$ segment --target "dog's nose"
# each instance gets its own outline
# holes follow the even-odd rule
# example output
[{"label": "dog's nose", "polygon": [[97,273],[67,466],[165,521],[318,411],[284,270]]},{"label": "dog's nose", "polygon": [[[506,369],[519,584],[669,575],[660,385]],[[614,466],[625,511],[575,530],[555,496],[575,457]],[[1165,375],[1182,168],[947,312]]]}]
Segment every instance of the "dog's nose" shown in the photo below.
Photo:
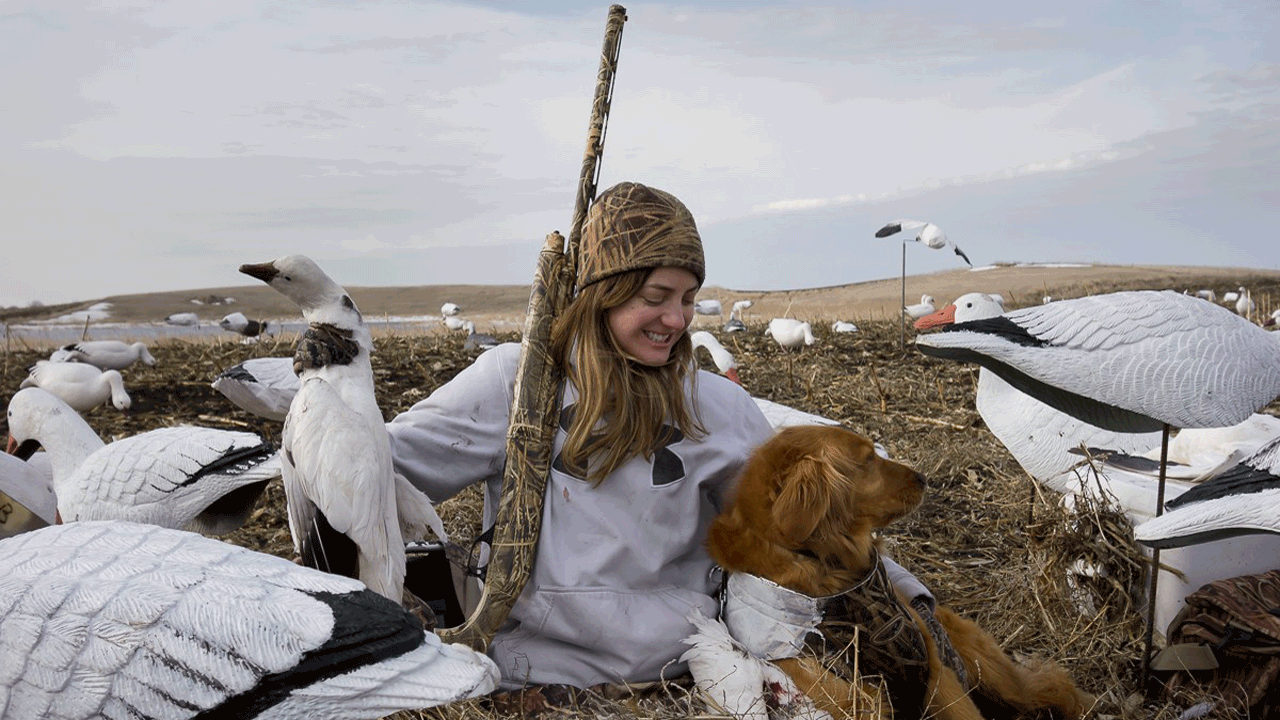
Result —
[{"label": "dog's nose", "polygon": [[918,472],[915,475],[915,480],[922,488],[928,485],[926,478]]}]

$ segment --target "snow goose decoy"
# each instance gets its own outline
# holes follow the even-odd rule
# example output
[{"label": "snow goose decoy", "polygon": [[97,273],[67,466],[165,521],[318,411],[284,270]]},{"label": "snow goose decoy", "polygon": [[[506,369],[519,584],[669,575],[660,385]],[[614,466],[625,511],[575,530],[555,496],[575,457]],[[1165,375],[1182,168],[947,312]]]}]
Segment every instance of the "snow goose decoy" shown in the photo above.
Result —
[{"label": "snow goose decoy", "polygon": [[1239,463],[1205,482],[1195,486],[1165,504],[1169,512],[1135,527],[1135,538],[1147,546],[1164,549],[1181,547],[1248,534],[1263,533],[1280,534],[1280,434]]},{"label": "snow goose decoy", "polygon": [[7,407],[10,451],[25,459],[38,443],[50,455],[58,521],[125,520],[212,534],[225,534],[241,527],[269,482],[282,474],[275,447],[254,433],[193,426],[176,426],[156,429],[104,444],[89,425],[58,398],[39,389],[27,388],[15,394]]},{"label": "snow goose decoy", "polygon": [[156,364],[155,358],[150,354],[146,345],[141,342],[127,343],[115,340],[101,340],[99,341],[83,341],[69,344],[61,348],[60,360],[87,363],[103,370],[123,370],[139,361],[151,367]]},{"label": "snow goose decoy", "polygon": [[198,314],[189,312],[172,313],[164,319],[167,324],[178,326],[198,326],[199,322]]},{"label": "snow goose decoy", "polygon": [[766,329],[766,333],[772,337],[784,350],[796,349],[804,345],[813,345],[816,341],[809,323],[789,318],[773,318]]},{"label": "snow goose decoy", "polygon": [[256,337],[267,332],[268,322],[248,319],[242,312],[234,312],[225,316],[219,321],[219,325],[222,329],[239,334],[245,337]]},{"label": "snow goose decoy", "polygon": [[923,294],[919,303],[903,307],[903,312],[914,320],[917,320],[933,313],[936,311],[935,300],[931,295]]},{"label": "snow goose decoy", "polygon": [[1256,309],[1256,303],[1251,299],[1251,295],[1248,289],[1241,287],[1239,290],[1239,294],[1235,304],[1236,313],[1241,316],[1246,318],[1250,318]]},{"label": "snow goose decoy", "polygon": [[29,376],[20,383],[20,388],[38,387],[58,397],[78,413],[85,413],[109,401],[119,410],[126,410],[131,407],[132,401],[125,389],[121,374],[116,370],[101,370],[92,364],[77,362],[55,362],[41,359],[31,368]]},{"label": "snow goose decoy", "polygon": [[1280,309],[1273,311],[1267,320],[1262,324],[1266,327],[1276,327],[1280,322]]},{"label": "snow goose decoy", "polygon": [[[917,337],[916,343],[924,354],[977,363],[988,368],[1018,389],[1086,422],[1117,432],[1169,432],[1170,427],[1220,427],[1238,424],[1280,395],[1280,341],[1246,319],[1217,306],[1176,292],[1132,291],[1091,296],[1012,311],[1000,317],[954,325],[939,333]],[[1145,680],[1157,605],[1157,579],[1160,573],[1151,573],[1146,649],[1142,666]],[[1164,476],[1161,472],[1155,513],[1162,511]],[[1153,549],[1153,565],[1159,566],[1159,549]]]},{"label": "snow goose decoy", "polygon": [[705,315],[722,315],[723,313],[721,302],[715,299],[704,299],[695,301],[694,309],[696,314]]},{"label": "snow goose decoy", "polygon": [[832,331],[836,333],[850,333],[858,331],[858,327],[853,323],[837,320],[832,323]]},{"label": "snow goose decoy", "polygon": [[396,602],[403,602],[406,566],[405,539],[421,540],[429,530],[445,541],[443,525],[427,497],[393,470],[389,438],[381,410],[376,401],[371,361],[372,342],[369,330],[351,297],[310,258],[292,254],[266,263],[241,265],[240,272],[255,277],[297,304],[309,325],[295,349],[294,362],[301,383],[288,411],[282,434],[283,473],[289,522],[295,546],[307,566],[358,578],[376,592]]},{"label": "snow goose decoy", "polygon": [[[838,421],[812,414],[763,398],[751,396],[774,430],[793,425],[840,425]],[[741,381],[738,373],[736,360],[731,353],[726,350],[712,334],[706,331],[697,331],[689,335],[696,353],[698,347],[706,349],[720,373],[741,386]]]},{"label": "snow goose decoy", "polygon": [[466,320],[464,328],[468,334],[467,338],[464,342],[464,350],[470,351],[485,350],[493,348],[500,344],[496,337],[492,335],[483,333],[477,333],[474,322]]},{"label": "snow goose decoy", "polygon": [[293,369],[294,362],[292,357],[265,357],[248,359],[221,372],[211,385],[236,406],[255,415],[279,422],[283,422],[288,412],[289,407],[300,386],[300,381]]},{"label": "snow goose decoy", "polygon": [[357,581],[303,567],[289,561],[188,532],[117,521],[72,523],[34,530],[0,542],[0,655],[9,667],[0,677],[0,710],[6,718],[53,718],[160,717],[178,720],[215,717],[326,720],[370,719],[475,697],[494,690],[499,673],[490,659],[464,646],[445,644],[402,608],[370,591]]},{"label": "snow goose decoy", "polygon": [[741,317],[742,312],[754,305],[752,300],[740,300],[734,302],[731,308],[729,318],[723,328],[724,332],[742,332],[747,330],[746,326]]},{"label": "snow goose decoy", "polygon": [[441,322],[450,330],[464,330],[468,321],[456,315],[448,315],[446,316],[442,316]]},{"label": "snow goose decoy", "polygon": [[459,315],[462,310],[460,306],[451,302],[445,302],[441,307],[441,313],[442,317],[451,317]]},{"label": "snow goose decoy", "polygon": [[[905,249],[905,242],[914,241],[935,249],[950,247],[956,255],[966,262],[972,268],[972,264],[966,254],[948,238],[939,227],[929,222],[910,220],[899,220],[886,224],[875,233],[875,237],[880,238],[888,237],[901,232],[905,232],[903,240]],[[915,230],[919,230],[913,236],[910,232]]]}]

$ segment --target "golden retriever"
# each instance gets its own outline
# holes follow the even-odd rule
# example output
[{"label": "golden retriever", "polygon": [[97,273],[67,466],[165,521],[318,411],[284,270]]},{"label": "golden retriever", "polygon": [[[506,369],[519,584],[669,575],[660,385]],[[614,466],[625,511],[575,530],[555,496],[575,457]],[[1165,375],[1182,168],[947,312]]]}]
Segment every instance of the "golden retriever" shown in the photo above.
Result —
[{"label": "golden retriever", "polygon": [[[859,627],[857,636],[828,637],[853,624],[880,624],[886,615],[864,614],[860,594],[844,604],[845,622],[827,617],[818,628],[827,651],[809,642],[799,656],[774,661],[822,709],[837,717],[867,717],[867,698],[879,699],[881,686],[859,679],[876,673],[882,677],[898,718],[916,715],[961,720],[984,718],[979,706],[991,717],[1005,717],[1046,707],[1071,720],[1084,716],[1094,698],[1078,690],[1065,670],[1050,662],[1033,667],[1016,664],[980,626],[940,607],[934,612],[956,654],[944,654],[931,636],[925,619],[909,606],[909,598],[893,598],[879,561],[873,532],[910,513],[922,500],[926,481],[912,469],[877,455],[872,441],[842,427],[802,426],[785,428],[753,453],[733,498],[711,525],[708,538],[709,553],[728,572],[754,575],[815,599],[866,587],[865,580],[880,578],[884,596],[905,629],[895,642],[908,642],[928,656],[915,661],[920,672],[911,673],[910,663],[895,663],[894,648],[879,656],[874,653],[878,627]],[[950,668],[960,663],[971,687]],[[860,638],[857,652],[849,652],[854,637]],[[942,658],[960,656],[951,667]],[[920,630],[912,634],[908,621]]]}]

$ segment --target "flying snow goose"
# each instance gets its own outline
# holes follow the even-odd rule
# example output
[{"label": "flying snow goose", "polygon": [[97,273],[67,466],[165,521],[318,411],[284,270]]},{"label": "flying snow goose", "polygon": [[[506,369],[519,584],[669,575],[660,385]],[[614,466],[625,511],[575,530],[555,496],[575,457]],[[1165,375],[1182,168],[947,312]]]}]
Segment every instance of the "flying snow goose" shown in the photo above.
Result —
[{"label": "flying snow goose", "polygon": [[29,376],[20,383],[20,388],[38,387],[57,396],[78,413],[85,413],[109,401],[119,410],[125,410],[131,407],[131,399],[125,389],[121,374],[116,370],[101,370],[94,365],[78,362],[55,362],[40,359],[31,369]]},{"label": "flying snow goose", "polygon": [[917,320],[933,313],[936,311],[935,300],[931,295],[923,294],[919,303],[903,307],[904,312],[913,319]]},{"label": "flying snow goose", "polygon": [[36,467],[15,456],[7,454],[0,454],[0,540],[39,527],[56,524],[56,501],[50,480]]},{"label": "flying snow goose", "polygon": [[356,306],[344,290],[307,256],[291,255],[266,263],[242,265],[239,271],[262,281],[298,305],[308,326],[293,356],[301,384],[285,420],[282,438],[283,474],[289,519],[295,545],[306,565],[358,578],[376,592],[396,602],[403,601],[406,566],[405,539],[422,540],[429,529],[444,541],[443,525],[426,496],[393,471],[389,437],[376,399],[370,356],[372,349],[371,334]]},{"label": "flying snow goose", "polygon": [[[888,237],[904,231],[904,242],[913,240],[933,249],[940,249],[946,247],[950,247],[956,255],[962,259],[972,268],[972,264],[966,254],[948,238],[939,227],[929,222],[913,220],[898,220],[886,224],[875,233],[875,237],[880,238]],[[918,230],[913,237],[910,231]]]},{"label": "flying snow goose", "polygon": [[146,345],[141,342],[127,343],[115,340],[100,340],[98,341],[82,341],[64,346],[60,355],[60,360],[87,363],[103,370],[123,370],[139,361],[149,366],[157,364],[155,358],[150,354]]},{"label": "flying snow goose", "polygon": [[1238,464],[1167,502],[1168,512],[1135,528],[1135,538],[1146,545],[1159,548],[1174,548],[1247,534],[1262,533],[1280,534],[1280,436],[1277,436]]},{"label": "flying snow goose", "polygon": [[187,532],[119,521],[74,523],[43,528],[0,541],[0,652],[7,666],[0,674],[0,714],[7,718],[61,718],[67,720],[125,717],[327,720],[371,719],[479,696],[495,689],[499,671],[489,658],[462,645],[444,644],[396,603],[389,602],[354,580],[313,570],[280,558]]},{"label": "flying snow goose", "polygon": [[56,397],[35,387],[16,392],[7,407],[10,451],[24,458],[38,445],[45,447],[53,468],[53,485],[59,521],[108,520],[119,519],[212,534],[224,534],[241,527],[268,483],[282,473],[275,447],[254,433],[193,426],[176,426],[156,429],[104,444],[87,423]]},{"label": "flying snow goose", "polygon": [[941,332],[917,337],[917,346],[927,355],[974,362],[993,370],[1013,385],[1063,411],[1104,428],[1122,432],[1151,432],[1165,427],[1223,427],[1239,423],[1280,395],[1280,339],[1221,307],[1170,291],[1129,291],[1073,299],[1015,310],[997,318],[953,325]]},{"label": "flying snow goose", "polygon": [[251,320],[240,312],[234,312],[225,316],[219,321],[219,325],[222,329],[239,334],[245,337],[257,337],[267,331],[268,321]]},{"label": "flying snow goose", "polygon": [[220,373],[210,385],[239,408],[258,416],[279,422],[284,421],[290,405],[300,386],[298,377],[293,371],[293,357],[264,357],[249,359],[228,368]]},{"label": "flying snow goose", "polygon": [[816,341],[809,323],[789,318],[773,318],[766,329],[766,333],[772,337],[785,350],[795,349],[803,345],[813,345]]}]

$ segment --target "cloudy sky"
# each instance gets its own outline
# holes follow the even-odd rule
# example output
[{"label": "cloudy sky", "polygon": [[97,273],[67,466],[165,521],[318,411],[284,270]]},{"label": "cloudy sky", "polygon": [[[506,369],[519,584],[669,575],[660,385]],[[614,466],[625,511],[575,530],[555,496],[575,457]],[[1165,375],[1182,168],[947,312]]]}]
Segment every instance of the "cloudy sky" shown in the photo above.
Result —
[{"label": "cloudy sky", "polygon": [[[902,245],[872,235],[886,221],[911,217],[935,222],[978,265],[1004,261],[1280,267],[1280,2],[954,2],[950,0],[874,0],[845,3],[778,1],[629,3],[600,182],[640,181],[674,192],[696,213],[707,250],[709,284],[738,289],[782,289],[832,285],[899,276]],[[310,254],[344,285],[528,283],[543,235],[568,231],[608,6],[606,2],[469,2],[224,0],[217,3],[0,1],[0,172],[5,260],[0,266],[0,305],[94,299],[115,294],[250,284],[235,267],[295,252]],[[910,274],[958,267],[959,258],[912,243],[906,250]]]}]

